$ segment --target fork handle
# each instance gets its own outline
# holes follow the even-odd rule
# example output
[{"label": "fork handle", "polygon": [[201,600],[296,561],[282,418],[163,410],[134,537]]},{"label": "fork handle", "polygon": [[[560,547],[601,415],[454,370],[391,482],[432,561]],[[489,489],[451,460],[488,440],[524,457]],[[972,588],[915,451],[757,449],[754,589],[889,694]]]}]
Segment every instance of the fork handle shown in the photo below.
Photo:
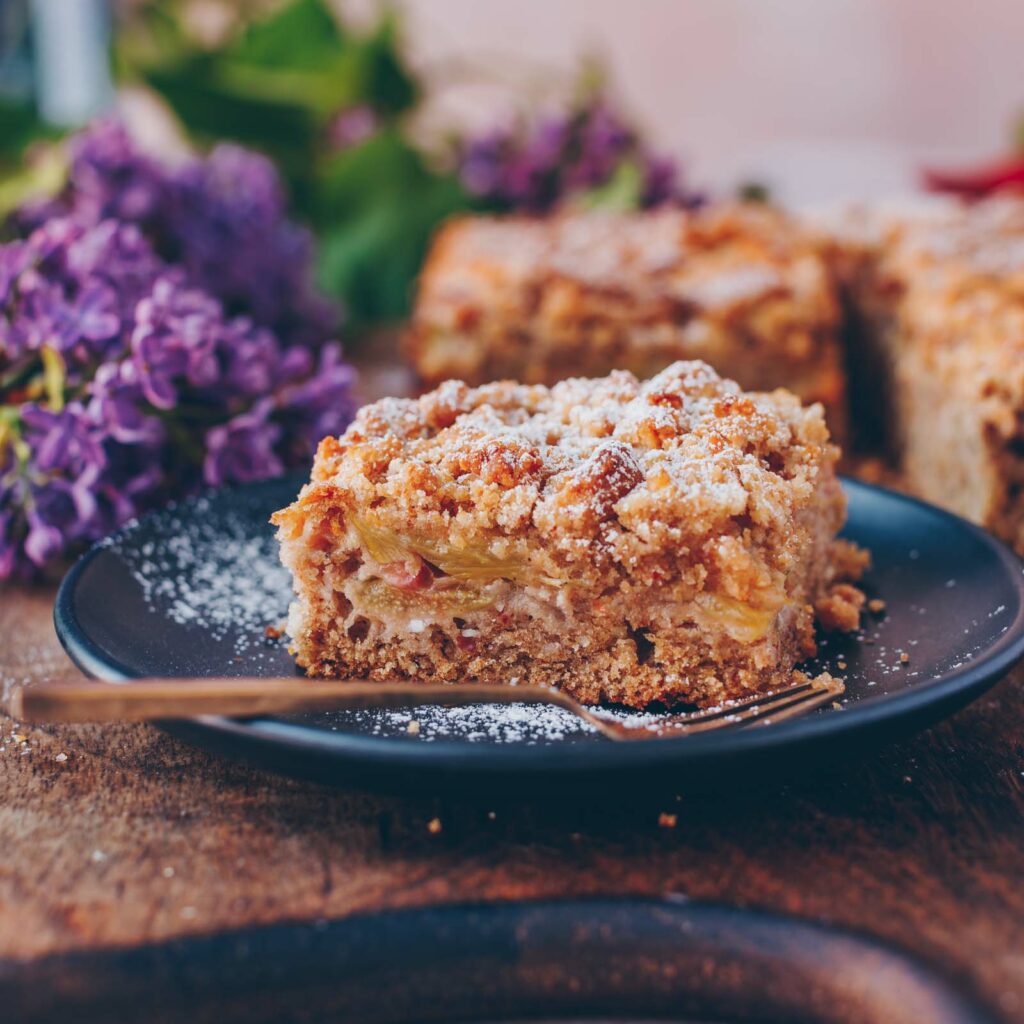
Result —
[{"label": "fork handle", "polygon": [[543,687],[476,684],[375,683],[364,680],[310,680],[299,678],[153,678],[114,683],[87,680],[59,683],[40,683],[14,689],[9,700],[9,713],[14,719],[35,722],[93,722],[157,720],[213,715],[243,717],[322,710],[372,708],[408,708],[424,704],[465,705],[488,703],[554,704],[575,711],[575,703],[557,691]]}]

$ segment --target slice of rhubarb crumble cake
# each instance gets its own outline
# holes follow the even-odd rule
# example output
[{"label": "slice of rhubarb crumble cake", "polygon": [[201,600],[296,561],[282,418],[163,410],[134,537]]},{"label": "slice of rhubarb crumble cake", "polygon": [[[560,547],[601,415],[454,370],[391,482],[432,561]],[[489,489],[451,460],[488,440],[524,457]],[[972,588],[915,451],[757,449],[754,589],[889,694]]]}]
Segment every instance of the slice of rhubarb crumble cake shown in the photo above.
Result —
[{"label": "slice of rhubarb crumble cake", "polygon": [[863,596],[843,578],[863,563],[859,553],[835,537],[845,517],[845,500],[834,470],[838,450],[831,444],[820,406],[805,407],[789,392],[745,393],[701,362],[677,362],[643,384],[625,370],[600,379],[570,379],[549,387],[500,382],[475,388],[451,381],[418,399],[387,399],[365,407],[342,437],[321,442],[310,482],[291,506],[275,514],[284,562],[293,573],[296,595],[287,626],[298,662],[311,675],[442,681],[488,680],[557,686],[582,701],[645,707],[651,702],[713,704],[787,683],[797,662],[813,653],[815,612],[827,628],[855,629]]},{"label": "slice of rhubarb crumble cake", "polygon": [[703,359],[750,390],[787,387],[807,402],[823,402],[833,434],[844,426],[845,386],[837,289],[816,239],[793,217],[763,204],[716,204],[693,212],[670,208],[622,213],[590,211],[562,212],[549,216],[462,217],[448,221],[435,237],[419,281],[416,304],[404,345],[415,370],[427,386],[455,376],[475,384],[505,377],[550,384],[573,375],[597,376],[618,368],[647,378],[679,359]]}]

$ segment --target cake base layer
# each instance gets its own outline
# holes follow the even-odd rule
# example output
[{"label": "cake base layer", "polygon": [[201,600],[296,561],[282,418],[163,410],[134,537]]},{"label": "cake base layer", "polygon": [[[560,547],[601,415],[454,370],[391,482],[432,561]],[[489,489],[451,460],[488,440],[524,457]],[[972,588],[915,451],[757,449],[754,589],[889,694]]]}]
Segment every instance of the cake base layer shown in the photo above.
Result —
[{"label": "cake base layer", "polygon": [[314,609],[311,617],[290,622],[297,662],[313,677],[362,677],[384,681],[400,679],[425,682],[488,682],[556,687],[585,704],[612,703],[641,709],[655,703],[671,706],[680,703],[707,706],[777,688],[788,683],[794,664],[814,653],[814,616],[809,606],[783,613],[767,637],[755,644],[740,642],[725,632],[694,625],[659,631],[578,627],[571,631],[576,642],[537,629],[532,622],[482,634],[475,630],[446,630],[434,625],[405,643],[381,642],[362,618],[339,620],[329,607]]}]

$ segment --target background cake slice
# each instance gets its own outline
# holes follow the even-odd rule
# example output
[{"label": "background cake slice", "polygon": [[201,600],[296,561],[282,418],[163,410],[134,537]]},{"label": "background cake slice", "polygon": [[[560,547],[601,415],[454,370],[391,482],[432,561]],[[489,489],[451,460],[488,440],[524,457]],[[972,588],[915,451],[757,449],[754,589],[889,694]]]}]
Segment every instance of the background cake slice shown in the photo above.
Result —
[{"label": "background cake slice", "polygon": [[598,376],[619,368],[647,378],[677,359],[703,359],[750,390],[768,390],[785,385],[805,401],[825,404],[833,431],[843,427],[844,388],[838,305],[829,268],[808,234],[780,212],[762,205],[747,204],[692,211],[669,209],[625,214],[565,213],[549,217],[463,218],[449,223],[437,236],[422,274],[406,348],[421,379],[430,385],[452,377],[475,383],[504,378],[549,384],[573,375]]},{"label": "background cake slice", "polygon": [[864,421],[875,424],[874,438],[883,437],[908,489],[988,528],[1024,553],[1024,200],[1000,199],[919,216],[887,217],[867,236],[845,237],[840,230],[834,243],[856,321],[850,352],[855,405]]},{"label": "background cake slice", "polygon": [[794,664],[814,651],[814,605],[834,626],[854,628],[861,597],[854,589],[836,585],[837,566],[850,563],[850,551],[833,540],[844,519],[844,499],[833,468],[837,456],[818,406],[806,408],[789,393],[746,394],[702,362],[678,362],[644,384],[623,370],[599,380],[572,379],[551,387],[500,382],[476,388],[452,381],[417,400],[386,399],[364,408],[342,438],[322,441],[310,481],[294,504],[276,514],[283,561],[294,574],[296,596],[287,625],[297,659],[310,675],[460,681],[474,679],[556,685],[586,702],[608,701],[642,707],[654,701],[708,704],[774,687],[788,679]]}]

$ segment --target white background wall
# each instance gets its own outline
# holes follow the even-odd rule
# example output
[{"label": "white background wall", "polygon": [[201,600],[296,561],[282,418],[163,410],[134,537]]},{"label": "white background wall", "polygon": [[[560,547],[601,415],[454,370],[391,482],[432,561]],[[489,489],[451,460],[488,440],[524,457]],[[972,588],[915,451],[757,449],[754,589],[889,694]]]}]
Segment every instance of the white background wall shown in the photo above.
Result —
[{"label": "white background wall", "polygon": [[612,68],[618,94],[659,143],[684,158],[699,181],[723,186],[747,175],[768,178],[787,197],[814,200],[854,194],[879,195],[912,189],[915,167],[928,160],[963,161],[997,155],[1008,146],[1016,113],[1024,111],[1024,0],[491,0],[403,0],[410,49],[417,63],[451,85],[442,98],[443,114],[470,121],[486,119],[513,102],[511,89],[465,89],[461,69],[468,62],[533,94],[556,92],[564,79],[542,69],[570,72],[582,54],[600,53]]}]

